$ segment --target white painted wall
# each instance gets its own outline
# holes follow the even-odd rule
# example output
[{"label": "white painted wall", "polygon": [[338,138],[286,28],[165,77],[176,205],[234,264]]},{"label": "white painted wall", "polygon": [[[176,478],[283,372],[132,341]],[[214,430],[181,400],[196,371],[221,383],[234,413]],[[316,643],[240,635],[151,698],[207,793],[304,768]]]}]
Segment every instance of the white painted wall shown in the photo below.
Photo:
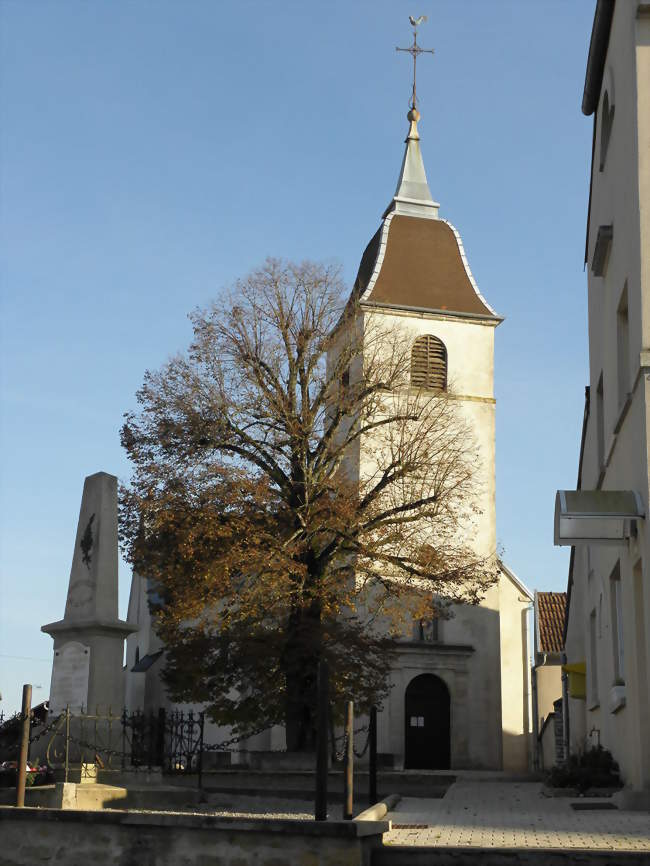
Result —
[{"label": "white painted wall", "polygon": [[[524,771],[528,768],[529,740],[529,705],[527,609],[532,600],[504,573],[479,606],[453,606],[454,617],[439,624],[442,646],[403,646],[391,675],[392,689],[386,706],[378,719],[379,753],[393,753],[396,766],[403,766],[405,739],[405,692],[412,678],[424,672],[433,673],[445,681],[451,696],[451,768],[482,768]],[[495,479],[495,402],[493,392],[494,323],[456,316],[376,309],[370,314],[373,319],[381,318],[381,327],[399,334],[408,346],[420,335],[431,334],[441,339],[447,348],[449,393],[462,418],[469,424],[479,455],[474,501],[480,513],[460,530],[471,540],[479,557],[496,554]],[[362,442],[354,470],[366,478],[373,470],[377,445],[370,436]]]},{"label": "white painted wall", "polygon": [[[598,278],[589,270],[589,332],[591,408],[586,433],[582,489],[631,489],[639,492],[649,512],[648,441],[650,398],[650,14],[637,12],[637,2],[616,3],[597,118],[588,253],[590,266],[599,225],[613,224],[614,236],[605,274]],[[572,750],[584,748],[592,729],[619,762],[626,782],[635,790],[650,789],[649,629],[650,623],[650,529],[645,521],[640,521],[638,538],[621,547],[590,546],[576,549],[566,648],[569,662],[587,660],[587,701],[569,701]],[[615,670],[615,631],[610,574],[619,561],[623,596],[624,670],[618,679]],[[602,105],[606,89],[616,108],[604,170],[600,171]],[[626,285],[629,311],[629,342],[627,355],[621,358],[617,332],[617,314],[621,293]],[[599,465],[597,391],[601,372],[604,386],[604,466]],[[621,363],[630,371],[623,389],[619,387]],[[591,652],[590,619],[595,614],[595,651]],[[595,688],[589,686],[596,669]]]}]

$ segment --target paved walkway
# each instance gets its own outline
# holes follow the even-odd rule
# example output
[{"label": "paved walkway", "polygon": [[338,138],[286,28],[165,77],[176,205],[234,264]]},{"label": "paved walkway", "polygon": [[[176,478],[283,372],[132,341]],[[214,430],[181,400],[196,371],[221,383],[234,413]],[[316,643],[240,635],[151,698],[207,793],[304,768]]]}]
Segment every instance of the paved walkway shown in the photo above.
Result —
[{"label": "paved walkway", "polygon": [[[550,798],[542,796],[542,783],[519,782],[469,781],[461,779],[452,785],[442,799],[403,798],[387,816],[397,826],[384,836],[384,845],[464,847],[595,849],[611,850],[650,851],[650,815],[646,812],[631,812],[615,810],[574,811],[570,802],[612,802],[606,799],[593,800],[569,798]],[[398,825],[427,825],[402,828]]]}]

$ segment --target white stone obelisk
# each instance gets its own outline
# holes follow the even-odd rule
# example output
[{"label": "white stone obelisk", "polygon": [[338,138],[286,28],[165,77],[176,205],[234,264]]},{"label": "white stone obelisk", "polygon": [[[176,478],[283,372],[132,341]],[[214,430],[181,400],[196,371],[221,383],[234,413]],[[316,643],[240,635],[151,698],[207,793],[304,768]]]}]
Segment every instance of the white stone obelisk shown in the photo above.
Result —
[{"label": "white stone obelisk", "polygon": [[85,479],[64,616],[62,620],[42,626],[41,630],[54,638],[54,654],[50,694],[50,712],[56,714],[69,706],[71,710],[106,713],[120,714],[124,701],[123,656],[124,639],[136,628],[118,618],[118,560],[117,477],[100,471]]}]

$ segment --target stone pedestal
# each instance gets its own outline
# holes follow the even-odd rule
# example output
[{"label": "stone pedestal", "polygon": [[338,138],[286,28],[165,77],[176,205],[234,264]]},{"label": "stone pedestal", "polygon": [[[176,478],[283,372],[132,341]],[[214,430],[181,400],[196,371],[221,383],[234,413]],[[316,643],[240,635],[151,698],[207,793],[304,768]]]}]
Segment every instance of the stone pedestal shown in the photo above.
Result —
[{"label": "stone pedestal", "polygon": [[85,479],[64,616],[62,620],[42,626],[42,631],[54,638],[54,655],[50,695],[50,713],[57,714],[69,706],[72,711],[107,712],[119,713],[124,703],[123,664],[123,648],[125,637],[136,628],[118,618],[118,562],[117,477],[101,471]]}]

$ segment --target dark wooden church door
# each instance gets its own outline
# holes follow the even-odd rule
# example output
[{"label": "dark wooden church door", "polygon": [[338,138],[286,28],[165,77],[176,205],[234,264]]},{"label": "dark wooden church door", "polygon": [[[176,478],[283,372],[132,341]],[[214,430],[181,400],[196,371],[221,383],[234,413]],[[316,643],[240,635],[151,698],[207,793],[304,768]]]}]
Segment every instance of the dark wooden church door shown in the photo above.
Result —
[{"label": "dark wooden church door", "polygon": [[450,699],[449,692],[444,682],[437,676],[430,674],[423,674],[414,678],[407,687],[405,697],[405,769],[450,769]]}]

